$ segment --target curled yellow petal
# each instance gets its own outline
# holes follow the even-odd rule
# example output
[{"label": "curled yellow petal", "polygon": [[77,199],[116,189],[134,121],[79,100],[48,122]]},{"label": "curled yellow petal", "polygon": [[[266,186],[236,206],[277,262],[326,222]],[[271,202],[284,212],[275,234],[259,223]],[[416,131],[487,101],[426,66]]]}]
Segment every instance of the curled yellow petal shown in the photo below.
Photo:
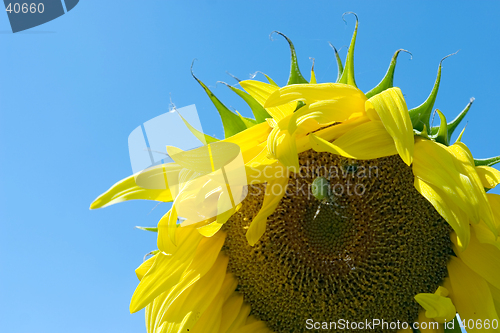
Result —
[{"label": "curled yellow petal", "polygon": [[166,172],[171,172],[180,169],[178,165],[165,164],[153,167],[146,170],[141,173],[134,174],[116,183],[112,187],[102,194],[91,204],[90,209],[94,209],[106,207],[118,203],[130,200],[150,200],[166,202],[172,202],[173,198],[166,181]]},{"label": "curled yellow petal", "polygon": [[478,175],[481,180],[483,186],[490,189],[496,187],[499,183],[500,185],[500,171],[494,168],[487,166],[477,166],[475,169]]},{"label": "curled yellow petal", "polygon": [[248,242],[252,247],[260,239],[266,230],[267,218],[272,214],[273,214],[276,208],[285,194],[288,183],[288,174],[282,177],[273,179],[267,183],[262,207],[251,223],[247,231],[246,236]]},{"label": "curled yellow petal", "polygon": [[370,98],[367,102],[367,109],[373,107],[376,111],[385,128],[394,140],[398,153],[407,165],[411,165],[413,159],[414,141],[414,137],[412,124],[404,98],[399,88],[390,88]]},{"label": "curled yellow petal", "polygon": [[419,311],[418,318],[418,324],[417,322],[419,332],[422,333],[443,333],[445,332],[443,324],[427,317],[427,311]]},{"label": "curled yellow petal", "polygon": [[284,166],[292,168],[298,169],[298,155],[296,145],[296,136],[293,134],[291,134],[287,131],[282,131],[277,127],[273,129],[273,130],[269,136],[267,145],[269,150],[269,155],[281,162]]},{"label": "curled yellow petal", "polygon": [[392,138],[387,132],[381,122],[374,121],[370,121],[357,126],[341,136],[332,143],[325,140],[313,134],[309,135],[311,148],[319,152],[327,152],[350,158],[365,160],[394,155],[398,153]]},{"label": "curled yellow petal", "polygon": [[415,296],[415,300],[425,309],[425,316],[429,319],[433,319],[439,323],[443,323],[447,322],[451,320],[455,317],[456,313],[456,309],[452,302],[450,298],[446,297],[436,294],[424,293],[420,293]]}]

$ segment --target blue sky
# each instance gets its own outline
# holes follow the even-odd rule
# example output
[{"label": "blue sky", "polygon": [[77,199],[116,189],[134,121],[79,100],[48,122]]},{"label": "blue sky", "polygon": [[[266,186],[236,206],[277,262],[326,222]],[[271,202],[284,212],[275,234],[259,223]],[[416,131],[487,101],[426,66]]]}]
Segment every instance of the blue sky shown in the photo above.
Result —
[{"label": "blue sky", "polygon": [[463,139],[477,158],[500,154],[498,126],[500,115],[496,101],[500,76],[498,35],[500,2],[423,1],[350,1],[303,2],[293,1],[110,1],[82,0],[72,11],[51,22],[17,34],[11,34],[6,12],[0,14],[0,170],[0,268],[0,331],[5,332],[94,332],[145,332],[143,312],[132,315],[128,313],[129,300],[137,284],[134,270],[147,252],[156,249],[155,234],[133,229],[137,225],[154,226],[170,206],[151,202],[130,202],[95,211],[87,209],[91,202],[114,183],[131,173],[127,137],[133,129],[148,120],[168,111],[170,99],[179,107],[196,104],[203,127],[208,134],[221,138],[223,131],[215,109],[189,72],[192,59],[198,58],[193,70],[226,105],[250,116],[250,111],[230,90],[216,81],[235,82],[226,71],[242,79],[257,71],[265,72],[281,85],[286,83],[289,67],[289,50],[285,41],[277,35],[270,41],[269,34],[275,29],[287,34],[295,44],[303,74],[308,78],[312,56],[316,61],[316,75],[319,82],[334,81],[337,75],[333,52],[328,45],[328,40],[339,48],[349,43],[354,26],[354,17],[346,16],[347,24],[342,21],[342,12],[355,11],[360,19],[356,56],[356,80],[360,89],[367,91],[380,81],[395,50],[402,48],[413,52],[413,59],[401,53],[394,84],[402,88],[409,108],[420,104],[431,91],[440,58],[458,50],[462,51],[444,62],[441,89],[435,105],[451,120],[473,96],[476,100],[467,119],[469,123]]}]

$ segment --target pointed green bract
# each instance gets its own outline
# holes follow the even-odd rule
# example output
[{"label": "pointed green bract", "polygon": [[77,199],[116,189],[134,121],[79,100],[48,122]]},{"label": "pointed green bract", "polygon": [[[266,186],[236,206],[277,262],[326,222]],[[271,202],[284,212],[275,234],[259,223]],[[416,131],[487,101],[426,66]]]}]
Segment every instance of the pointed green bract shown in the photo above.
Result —
[{"label": "pointed green bract", "polygon": [[[467,105],[454,120],[448,123],[448,137],[450,140],[454,132],[466,115],[475,99],[471,98],[469,103]],[[433,135],[437,134],[439,127],[432,127],[431,132],[432,136]]]},{"label": "pointed green bract", "polygon": [[415,129],[413,129],[414,135],[424,137],[422,138],[430,139],[429,134],[428,134],[426,126],[424,124],[424,127],[422,131],[419,131]]},{"label": "pointed green bract", "polygon": [[302,101],[297,101],[296,108],[294,111],[295,112],[299,110],[301,108],[306,105],[306,103]]},{"label": "pointed green bract", "polygon": [[244,91],[241,90],[229,85],[224,82],[220,82],[224,84],[228,87],[245,101],[251,109],[254,115],[257,122],[258,123],[264,122],[266,118],[271,118],[267,111],[263,108],[261,104],[256,101],[253,97]]},{"label": "pointed green bract", "polygon": [[409,51],[402,49],[398,49],[395,53],[392,58],[390,65],[384,77],[378,85],[366,93],[365,94],[367,98],[370,98],[375,95],[389,88],[393,87],[393,84],[394,74],[398,56],[401,51],[405,52],[411,55],[412,55]]},{"label": "pointed green bract", "polygon": [[249,118],[242,116],[236,109],[235,111],[243,122],[245,124],[246,128],[249,128],[257,124],[257,121],[254,119]]},{"label": "pointed green bract", "polygon": [[342,61],[337,50],[334,45],[329,42],[329,45],[334,49],[337,65],[338,69],[338,73],[336,81],[336,83],[339,83],[344,69]]},{"label": "pointed green bract", "polygon": [[440,125],[437,133],[435,137],[434,136],[435,141],[445,145],[449,145],[449,141],[447,123],[446,118],[443,113],[439,110],[437,109],[436,111],[438,114],[440,118]]},{"label": "pointed green bract", "polygon": [[242,120],[240,115],[234,113],[227,108],[210,90],[204,83],[195,76],[192,69],[194,62],[191,66],[191,73],[193,77],[203,88],[217,109],[219,113],[222,120],[225,136],[227,138],[236,134],[248,128],[247,124]]},{"label": "pointed green bract", "polygon": [[195,128],[178,112],[177,113],[191,132],[200,142],[204,144],[211,143],[219,141],[219,140],[200,131]]},{"label": "pointed green bract", "polygon": [[471,97],[470,101],[463,111],[452,121],[448,123],[448,136],[450,139],[455,130],[464,118],[468,112],[473,103],[475,99]]},{"label": "pointed green bract", "polygon": [[156,227],[146,227],[136,226],[135,228],[146,231],[154,232],[158,232],[158,228]]},{"label": "pointed green bract", "polygon": [[252,80],[254,76],[258,73],[260,73],[265,76],[269,83],[269,84],[273,85],[277,87],[279,87],[278,84],[276,84],[274,80],[273,80],[266,74],[262,72],[258,71],[252,76]]},{"label": "pointed green bract", "polygon": [[439,88],[440,81],[441,77],[441,73],[442,63],[445,59],[457,53],[453,53],[443,58],[440,62],[436,79],[432,90],[430,94],[426,100],[420,105],[413,109],[409,110],[409,112],[412,123],[414,129],[422,131],[425,125],[428,130],[430,127],[429,121],[437,95]]},{"label": "pointed green bract", "polygon": [[354,31],[348,51],[344,69],[341,77],[338,83],[342,83],[357,87],[355,80],[354,73],[354,52],[358,26],[358,18],[356,14],[352,12],[348,12],[343,14],[344,17],[347,14],[351,14],[355,15],[356,19],[356,23]]},{"label": "pointed green bract", "polygon": [[291,65],[289,78],[287,84],[287,85],[309,83],[302,75],[299,69],[298,63],[297,60],[295,48],[292,42],[287,36],[282,33],[278,31],[275,31],[272,33],[276,33],[282,36],[286,39],[289,44],[291,53]]},{"label": "pointed green bract", "polygon": [[484,159],[474,159],[475,165],[476,166],[492,166],[498,163],[500,163],[500,156],[495,156],[497,157],[493,157]]}]

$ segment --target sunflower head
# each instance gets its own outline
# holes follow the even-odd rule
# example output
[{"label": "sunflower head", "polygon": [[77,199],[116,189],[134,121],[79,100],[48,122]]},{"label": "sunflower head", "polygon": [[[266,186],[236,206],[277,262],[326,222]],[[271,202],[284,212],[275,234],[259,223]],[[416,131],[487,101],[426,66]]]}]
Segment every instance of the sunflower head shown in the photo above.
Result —
[{"label": "sunflower head", "polygon": [[[93,203],[91,209],[126,200],[143,199],[172,202],[172,207],[152,230],[158,232],[157,251],[135,270],[140,281],[130,304],[131,313],[146,307],[147,332],[302,332],[321,329],[354,331],[360,328],[375,332],[411,332],[411,328],[439,332],[459,328],[455,316],[498,327],[500,303],[500,196],[486,192],[500,183],[500,172],[492,167],[500,158],[475,159],[462,140],[463,131],[452,144],[452,137],[472,105],[473,99],[450,123],[439,109],[440,126],[432,126],[430,121],[440,83],[442,60],[430,96],[419,106],[409,109],[400,89],[393,86],[397,58],[402,49],[395,52],[384,78],[366,94],[357,88],[354,75],[354,51],[358,24],[356,16],[356,25],[345,64],[334,47],[339,72],[336,82],[318,83],[312,66],[309,82],[300,72],[292,40],[278,32],[290,44],[291,68],[287,86],[280,87],[266,75],[267,82],[252,80],[238,81],[242,89],[226,85],[248,104],[256,118],[247,118],[230,110],[194,75],[221,115],[226,137],[219,141],[186,124],[203,145],[193,150],[165,148],[172,161],[149,168],[140,175],[148,179],[161,179],[163,187],[139,186],[134,175],[116,184]],[[357,326],[339,327],[341,320],[347,320]]]}]

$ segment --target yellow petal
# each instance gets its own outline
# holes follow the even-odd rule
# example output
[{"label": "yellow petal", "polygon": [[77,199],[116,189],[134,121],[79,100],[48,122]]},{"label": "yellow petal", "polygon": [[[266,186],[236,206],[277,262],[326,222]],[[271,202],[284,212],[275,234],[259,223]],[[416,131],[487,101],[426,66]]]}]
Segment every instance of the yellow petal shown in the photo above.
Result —
[{"label": "yellow petal", "polygon": [[266,142],[270,132],[272,128],[271,128],[267,122],[263,122],[247,129],[222,141],[223,142],[228,142],[233,143],[238,145],[242,153],[244,162],[246,163],[255,157],[260,151],[258,148],[261,143]]},{"label": "yellow petal", "polygon": [[152,200],[156,201],[169,202],[173,201],[172,195],[169,189],[166,180],[165,172],[171,172],[172,167],[178,169],[180,168],[171,164],[162,164],[148,169],[141,173],[132,175],[116,183],[112,187],[102,194],[91,204],[90,209],[94,209],[101,208],[128,200]]},{"label": "yellow petal", "polygon": [[286,86],[274,91],[267,99],[264,105],[267,108],[298,101],[303,101],[308,105],[318,101],[338,99],[344,97],[350,97],[359,99],[363,104],[367,99],[363,92],[353,86],[337,83],[323,83],[314,85],[306,84],[295,84]]},{"label": "yellow petal", "polygon": [[368,109],[372,106],[376,111],[385,128],[394,140],[398,152],[402,159],[407,165],[411,165],[413,159],[414,143],[414,137],[412,124],[404,98],[399,88],[390,88],[372,97],[367,101]]},{"label": "yellow petal", "polygon": [[[458,170],[469,179],[473,193],[477,199],[478,204],[479,218],[494,232],[497,237],[500,232],[500,229],[496,228],[492,211],[488,200],[481,181],[475,169],[473,156],[467,146],[463,142],[458,142],[447,148],[454,156],[456,169]],[[479,221],[475,221],[476,224]]]},{"label": "yellow petal", "polygon": [[[225,333],[232,333],[236,332],[238,329],[244,326],[249,315],[251,310],[251,308],[249,304],[244,303],[241,308],[237,316],[231,325],[226,331]],[[224,332],[221,331],[221,333],[224,333]]]},{"label": "yellow petal", "polygon": [[286,191],[286,188],[288,184],[288,174],[286,176],[274,179],[267,183],[262,207],[251,223],[247,231],[246,236],[248,242],[252,247],[262,236],[266,229],[267,218],[273,213],[280,202]]},{"label": "yellow petal", "polygon": [[178,217],[174,205],[160,220],[157,225],[158,229],[158,233],[157,242],[158,249],[168,254],[172,254],[176,246],[176,235],[178,227],[177,222]]},{"label": "yellow petal", "polygon": [[500,315],[500,289],[495,288],[495,287],[490,284],[489,285],[490,291],[493,298],[493,299],[497,313],[497,315]]},{"label": "yellow petal", "polygon": [[441,296],[436,294],[424,293],[420,293],[415,296],[415,300],[425,309],[425,317],[429,319],[433,320],[439,323],[444,323],[454,319],[456,314],[456,310],[450,298]]},{"label": "yellow petal", "polygon": [[[331,142],[337,139],[344,134],[361,124],[368,122],[369,118],[365,116],[354,118],[341,123],[318,130],[313,134],[327,141]],[[311,146],[309,136],[302,136],[297,138],[297,149],[298,153],[311,149]]]},{"label": "yellow petal", "polygon": [[428,318],[426,315],[428,313],[425,311],[420,311],[418,317],[419,332],[424,333],[444,333],[444,325],[438,322]]},{"label": "yellow petal", "polygon": [[493,188],[500,184],[500,171],[494,168],[487,166],[477,166],[475,169],[478,175],[481,180],[482,184],[485,188]]},{"label": "yellow petal", "polygon": [[314,61],[313,59],[313,63],[311,71],[311,78],[309,83],[312,84],[317,84],[316,78],[314,70]]},{"label": "yellow petal", "polygon": [[414,185],[418,192],[429,201],[439,214],[445,219],[455,232],[458,238],[458,245],[461,249],[465,249],[468,245],[470,240],[470,233],[469,220],[464,212],[451,200],[447,200],[447,196],[439,189],[435,186],[428,183],[416,177],[414,180]]},{"label": "yellow petal", "polygon": [[499,249],[500,249],[500,239],[493,234],[493,233],[484,222],[481,221],[477,224],[472,224],[471,226],[474,231],[479,242],[492,245]]},{"label": "yellow petal", "polygon": [[135,291],[131,301],[130,308],[131,313],[137,312],[151,302],[159,295],[177,284],[193,259],[194,254],[202,237],[198,232],[191,230],[187,239],[179,245],[179,247],[173,255],[167,255],[161,252],[156,255],[156,260],[152,266],[144,276]]},{"label": "yellow petal", "polygon": [[269,155],[281,162],[284,166],[293,168],[298,169],[298,152],[297,154],[295,135],[291,135],[288,131],[282,131],[277,127],[273,129],[268,139],[268,145]]},{"label": "yellow petal", "polygon": [[221,322],[220,333],[225,333],[231,326],[237,318],[240,312],[243,305],[243,295],[235,292],[230,296],[228,300],[226,300],[222,308],[222,318]]},{"label": "yellow petal", "polygon": [[247,183],[248,185],[264,183],[283,176],[287,173],[285,166],[275,159],[268,157],[269,153],[266,146],[257,157],[251,161],[246,165],[245,169],[247,176]]},{"label": "yellow petal", "polygon": [[471,269],[495,287],[500,289],[500,250],[493,245],[480,243],[476,236],[474,231],[472,230],[470,243],[465,251],[455,251],[459,258]]},{"label": "yellow petal", "polygon": [[347,132],[331,143],[313,134],[309,135],[311,147],[316,151],[321,152],[328,152],[350,158],[365,160],[378,158],[398,154],[392,137],[387,132],[381,122],[371,121],[360,125]]},{"label": "yellow petal", "polygon": [[[279,87],[269,84],[264,83],[259,81],[250,80],[240,81],[240,86],[256,100],[262,105],[264,106],[267,99],[272,93],[279,89]],[[293,113],[296,107],[296,103],[284,103],[278,107],[265,107],[267,112],[276,120],[280,120]]]},{"label": "yellow petal", "polygon": [[135,271],[136,275],[137,276],[139,280],[141,280],[151,267],[155,261],[156,255],[155,255],[150,258],[142,263]]},{"label": "yellow petal", "polygon": [[215,297],[220,297],[225,287],[233,287],[227,281],[226,269],[229,258],[225,254],[220,253],[216,261],[211,269],[195,283],[182,293],[175,292],[176,287],[172,289],[159,316],[158,321],[180,321],[186,318],[186,314],[192,313],[193,317],[188,319],[186,323],[186,328],[192,328],[203,313],[212,303]]},{"label": "yellow petal", "polygon": [[[459,259],[452,256],[448,264],[449,281],[451,285],[450,296],[462,320],[468,321],[469,319],[476,320],[482,320],[487,319],[491,320],[498,319],[490,290],[486,281],[470,269]],[[469,333],[484,332],[480,329],[472,328],[468,328],[467,331]]]},{"label": "yellow petal", "polygon": [[[487,225],[482,221],[479,222],[481,223],[472,225],[478,239],[481,243],[485,243],[493,245],[499,249],[500,249],[500,237],[495,236],[495,235]],[[494,221],[495,226],[496,230],[500,230],[500,195],[487,193],[486,196],[492,210]]]},{"label": "yellow petal", "polygon": [[209,307],[201,316],[192,329],[189,330],[190,333],[199,333],[214,332],[218,332],[221,324],[222,313],[222,309],[223,301],[220,296],[217,296]]},{"label": "yellow petal", "polygon": [[[312,103],[303,107],[294,113],[289,119],[286,118],[279,122],[279,128],[286,128],[290,133],[294,133],[299,126],[302,133],[314,131],[324,126],[338,122],[343,122],[353,118],[361,117],[365,115],[364,104],[361,99],[349,97],[343,97],[333,100],[325,100]],[[313,128],[311,125],[307,126],[307,124],[313,122]],[[285,120],[287,125],[283,126],[282,124]],[[305,126],[309,127],[305,130],[302,128]]]},{"label": "yellow petal", "polygon": [[470,163],[471,156],[461,147],[457,144],[450,147],[424,139],[417,139],[415,145],[413,172],[415,176],[438,189],[442,192],[446,201],[452,202],[466,213],[470,221],[477,224],[481,218],[492,230],[496,235],[498,232],[494,226],[491,209],[485,195],[484,191],[478,183],[479,179]]}]

